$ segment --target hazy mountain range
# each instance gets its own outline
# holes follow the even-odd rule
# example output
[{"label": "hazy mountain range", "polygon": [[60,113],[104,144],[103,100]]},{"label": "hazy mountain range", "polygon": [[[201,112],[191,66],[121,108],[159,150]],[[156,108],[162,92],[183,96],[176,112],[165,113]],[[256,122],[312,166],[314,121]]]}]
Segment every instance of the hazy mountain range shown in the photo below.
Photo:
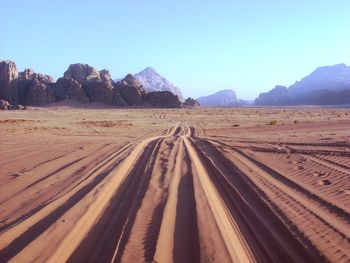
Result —
[{"label": "hazy mountain range", "polygon": [[[42,105],[66,99],[72,99],[81,102],[98,102],[120,106],[127,105],[148,104],[165,106],[169,105],[178,106],[184,101],[181,90],[150,67],[148,67],[134,75],[129,74],[126,78],[113,81],[107,70],[98,71],[94,68],[86,64],[72,64],[62,77],[55,82],[50,76],[34,72],[33,70],[27,69],[22,72],[17,71],[16,64],[11,61],[0,61],[0,99],[8,100],[14,105],[20,104],[27,105]],[[304,105],[331,105],[350,104],[350,67],[344,64],[336,64],[338,65],[319,67],[310,74],[289,87],[279,85],[267,92],[260,94],[255,100],[254,104],[263,106]],[[214,107],[229,107],[253,103],[238,99],[234,90],[230,89],[225,89],[210,95],[202,96],[197,99],[201,106]],[[189,98],[193,105],[197,105],[193,99]],[[130,95],[135,97],[130,99]],[[146,95],[150,93],[156,94]]]},{"label": "hazy mountain range", "polygon": [[256,105],[324,105],[350,104],[350,67],[343,64],[336,64],[338,65],[320,67],[315,70],[309,75],[296,82],[288,88],[284,86],[277,86],[268,92],[264,93],[261,93],[255,101]]}]

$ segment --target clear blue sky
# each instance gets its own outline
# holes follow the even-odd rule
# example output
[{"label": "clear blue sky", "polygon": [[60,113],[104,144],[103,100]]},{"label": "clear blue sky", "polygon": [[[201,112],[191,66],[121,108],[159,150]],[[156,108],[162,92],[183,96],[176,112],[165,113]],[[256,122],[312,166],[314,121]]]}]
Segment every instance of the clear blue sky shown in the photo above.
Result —
[{"label": "clear blue sky", "polygon": [[130,73],[135,73],[150,65],[183,90],[184,95],[195,97],[212,93],[218,90],[233,88],[241,99],[253,99],[261,92],[269,90],[278,84],[289,86],[319,66],[343,63],[350,64],[350,0],[286,0],[282,1],[256,0],[247,1],[221,0],[204,1],[130,0],[125,1],[102,0],[97,1],[89,0],[0,0],[0,59],[14,60],[20,70],[30,67],[39,72],[51,75],[56,79],[61,76],[70,63],[87,63],[100,70],[104,68],[109,69],[114,79]]}]

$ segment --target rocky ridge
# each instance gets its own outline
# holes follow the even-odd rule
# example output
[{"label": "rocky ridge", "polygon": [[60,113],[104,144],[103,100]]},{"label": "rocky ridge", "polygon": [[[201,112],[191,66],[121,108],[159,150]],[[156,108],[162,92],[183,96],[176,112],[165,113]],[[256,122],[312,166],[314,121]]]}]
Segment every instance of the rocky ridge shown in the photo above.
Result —
[{"label": "rocky ridge", "polygon": [[[21,104],[39,106],[49,104],[55,102],[69,99],[78,101],[82,103],[97,102],[108,105],[123,106],[145,105],[149,106],[174,107],[181,107],[182,104],[178,96],[168,91],[164,91],[147,93],[141,84],[133,75],[129,74],[123,79],[117,82],[114,82],[108,70],[103,70],[99,71],[87,64],[71,64],[64,75],[55,82],[52,77],[44,74],[36,73],[31,69],[26,69],[22,72],[18,72],[16,65],[13,61],[0,61],[0,98],[8,103],[15,106]],[[5,102],[1,104],[8,105]]]}]

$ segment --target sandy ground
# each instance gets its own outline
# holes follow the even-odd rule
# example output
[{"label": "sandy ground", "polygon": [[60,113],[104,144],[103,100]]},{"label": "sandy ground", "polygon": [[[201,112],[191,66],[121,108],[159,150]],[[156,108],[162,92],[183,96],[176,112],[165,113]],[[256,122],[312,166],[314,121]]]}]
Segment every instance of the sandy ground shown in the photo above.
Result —
[{"label": "sandy ground", "polygon": [[350,110],[313,108],[185,109],[100,109],[72,108],[61,104],[50,108],[34,108],[27,111],[0,111],[0,262],[240,262],[350,262]]}]

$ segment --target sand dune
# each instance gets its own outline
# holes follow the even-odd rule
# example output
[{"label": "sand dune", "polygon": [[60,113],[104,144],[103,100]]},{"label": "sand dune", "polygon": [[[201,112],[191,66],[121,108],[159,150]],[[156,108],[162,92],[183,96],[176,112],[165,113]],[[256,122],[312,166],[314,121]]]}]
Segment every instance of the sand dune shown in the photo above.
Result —
[{"label": "sand dune", "polygon": [[[350,123],[347,110],[317,109],[239,109],[155,110],[69,109],[71,108],[37,108],[24,112],[8,112],[0,117],[0,256],[1,262],[304,262],[350,262]],[[270,120],[277,120],[277,124],[269,125]]]}]

